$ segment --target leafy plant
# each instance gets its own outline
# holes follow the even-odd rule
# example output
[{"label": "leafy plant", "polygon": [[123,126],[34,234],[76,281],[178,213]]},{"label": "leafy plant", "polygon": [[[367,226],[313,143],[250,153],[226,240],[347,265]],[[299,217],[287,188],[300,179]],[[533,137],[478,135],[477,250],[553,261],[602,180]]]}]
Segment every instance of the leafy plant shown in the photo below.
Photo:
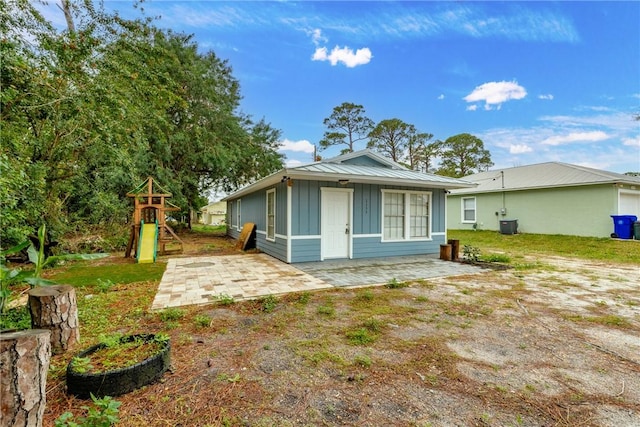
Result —
[{"label": "leafy plant", "polygon": [[229,305],[233,305],[235,303],[235,299],[231,296],[226,294],[221,294],[215,297],[215,298],[218,302],[221,305],[225,306]]},{"label": "leafy plant", "polygon": [[92,360],[88,357],[74,357],[71,363],[74,370],[79,373],[85,373],[92,369],[93,369],[93,367],[90,362]]},{"label": "leafy plant", "polygon": [[273,311],[277,305],[278,301],[277,297],[274,297],[276,296],[270,294],[268,296],[261,298],[262,306],[262,311],[268,313]]},{"label": "leafy plant", "polygon": [[318,306],[317,311],[318,314],[324,315],[329,317],[333,317],[335,314],[335,309],[333,305],[329,302],[326,303],[326,304]]},{"label": "leafy plant", "polygon": [[508,263],[512,260],[511,259],[508,255],[502,254],[491,254],[487,255],[480,258],[484,261],[489,262]]},{"label": "leafy plant", "polygon": [[463,258],[468,261],[473,262],[477,262],[480,256],[480,249],[476,247],[469,245],[464,245],[463,248]]},{"label": "leafy plant", "polygon": [[55,420],[55,427],[109,427],[117,423],[119,420],[118,414],[121,403],[108,396],[98,399],[91,393],[91,398],[95,406],[88,407],[83,405],[82,409],[87,411],[87,417],[80,417],[76,420],[71,412],[64,412],[59,418]]},{"label": "leafy plant", "polygon": [[104,293],[109,291],[114,285],[114,284],[111,280],[107,279],[102,279],[98,278],[97,280],[96,287],[99,292]]},{"label": "leafy plant", "polygon": [[355,364],[359,365],[363,367],[368,368],[372,365],[372,361],[370,357],[366,355],[357,355],[354,360]]},{"label": "leafy plant", "polygon": [[298,302],[303,305],[308,304],[311,298],[311,293],[307,291],[304,291],[306,292],[301,293],[298,298]]},{"label": "leafy plant", "polygon": [[199,314],[194,317],[194,321],[196,325],[197,326],[203,328],[210,327],[212,322],[212,319],[208,316]]},{"label": "leafy plant", "polygon": [[385,287],[392,289],[394,289],[408,287],[408,283],[399,281],[395,278],[392,278],[386,285],[385,283]]},{"label": "leafy plant", "polygon": [[115,334],[110,334],[106,335],[102,334],[99,337],[99,342],[107,347],[113,347],[120,344],[123,336],[123,334],[119,333],[113,333]]},{"label": "leafy plant", "polygon": [[27,306],[16,307],[8,310],[0,314],[0,330],[11,329],[18,330],[22,330],[31,328],[31,318],[30,313]]},{"label": "leafy plant", "polygon": [[367,328],[363,327],[352,331],[346,331],[346,336],[350,343],[354,345],[364,345],[375,342],[376,338]]},{"label": "leafy plant", "polygon": [[26,241],[21,244],[0,252],[0,314],[5,313],[6,305],[11,295],[10,285],[20,280],[18,278],[20,273],[20,269],[10,269],[5,264],[5,256],[14,254],[19,252],[28,246],[30,242]]},{"label": "leafy plant", "polygon": [[175,321],[184,318],[185,314],[184,310],[177,308],[168,308],[163,310],[159,313],[159,317],[161,321],[165,322],[170,321]]}]

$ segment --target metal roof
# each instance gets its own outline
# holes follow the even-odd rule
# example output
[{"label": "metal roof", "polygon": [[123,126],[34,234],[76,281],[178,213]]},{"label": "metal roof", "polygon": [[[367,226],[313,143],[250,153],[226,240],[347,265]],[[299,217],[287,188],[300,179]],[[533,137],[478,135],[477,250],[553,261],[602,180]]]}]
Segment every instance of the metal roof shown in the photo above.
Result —
[{"label": "metal roof", "polygon": [[619,184],[640,185],[640,178],[576,165],[558,162],[548,162],[539,164],[488,171],[467,176],[462,179],[477,183],[478,187],[471,189],[455,189],[450,192],[453,194],[464,194],[523,190],[559,187],[579,186],[601,184]]},{"label": "metal roof", "polygon": [[288,172],[292,178],[299,177],[311,178],[314,177],[331,177],[334,179],[348,179],[354,182],[371,182],[391,184],[396,183],[404,185],[419,186],[426,184],[431,187],[442,188],[453,188],[476,187],[473,183],[454,178],[420,172],[407,169],[394,169],[382,167],[374,167],[333,163],[322,163],[322,162],[289,169]]},{"label": "metal roof", "polygon": [[[288,178],[295,179],[330,181],[347,180],[351,183],[360,183],[407,186],[419,188],[440,188],[449,190],[457,188],[476,187],[475,183],[466,180],[413,171],[378,154],[369,150],[363,150],[310,164],[283,169],[229,195],[224,200],[233,199],[252,192],[274,185]],[[361,156],[368,157],[378,162],[381,166],[368,166],[340,163]]]}]

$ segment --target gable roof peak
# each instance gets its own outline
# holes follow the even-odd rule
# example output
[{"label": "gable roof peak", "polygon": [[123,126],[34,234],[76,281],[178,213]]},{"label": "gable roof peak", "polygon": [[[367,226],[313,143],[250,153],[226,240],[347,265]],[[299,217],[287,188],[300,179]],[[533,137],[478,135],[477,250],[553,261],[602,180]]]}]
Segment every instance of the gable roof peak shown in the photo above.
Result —
[{"label": "gable roof peak", "polygon": [[377,162],[387,166],[393,169],[400,170],[407,170],[406,167],[390,159],[383,155],[372,150],[367,148],[360,150],[347,153],[331,158],[321,160],[320,163],[344,163],[345,161],[361,157],[367,157]]}]

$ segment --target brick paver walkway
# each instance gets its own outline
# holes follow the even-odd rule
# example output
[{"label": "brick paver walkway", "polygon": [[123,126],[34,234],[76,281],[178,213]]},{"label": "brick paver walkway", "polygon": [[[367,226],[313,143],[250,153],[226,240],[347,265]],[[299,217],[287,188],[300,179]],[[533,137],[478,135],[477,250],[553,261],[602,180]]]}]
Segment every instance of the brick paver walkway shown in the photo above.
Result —
[{"label": "brick paver walkway", "polygon": [[195,305],[211,303],[219,296],[226,295],[238,300],[257,298],[263,296],[315,290],[336,287],[370,286],[386,284],[393,279],[401,281],[479,273],[480,268],[464,264],[442,261],[433,256],[414,256],[316,262],[289,265],[265,254],[240,255],[176,258],[169,260],[151,308],[156,309],[189,305]]},{"label": "brick paver walkway", "polygon": [[266,254],[238,255],[180,258],[169,259],[167,266],[151,308],[158,309],[187,305],[205,304],[213,302],[217,296],[224,295],[230,296],[237,300],[256,298],[262,296],[314,290],[333,287],[331,285]]}]

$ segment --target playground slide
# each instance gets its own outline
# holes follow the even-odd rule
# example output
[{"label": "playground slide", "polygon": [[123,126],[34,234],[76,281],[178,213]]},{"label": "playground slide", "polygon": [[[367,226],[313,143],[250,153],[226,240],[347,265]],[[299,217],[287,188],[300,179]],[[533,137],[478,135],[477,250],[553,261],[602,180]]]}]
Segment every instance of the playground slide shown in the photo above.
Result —
[{"label": "playground slide", "polygon": [[141,225],[139,245],[137,256],[138,263],[154,263],[156,258],[158,228],[157,223],[146,224],[142,223]]}]

